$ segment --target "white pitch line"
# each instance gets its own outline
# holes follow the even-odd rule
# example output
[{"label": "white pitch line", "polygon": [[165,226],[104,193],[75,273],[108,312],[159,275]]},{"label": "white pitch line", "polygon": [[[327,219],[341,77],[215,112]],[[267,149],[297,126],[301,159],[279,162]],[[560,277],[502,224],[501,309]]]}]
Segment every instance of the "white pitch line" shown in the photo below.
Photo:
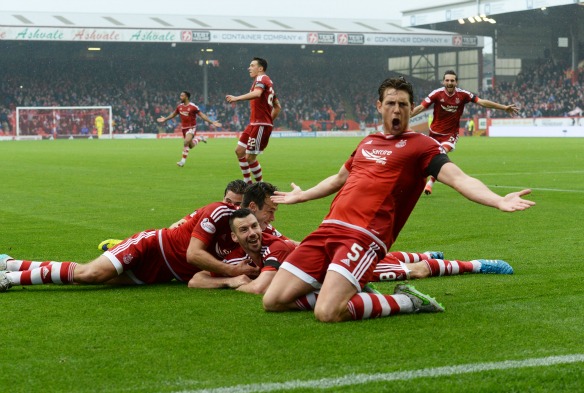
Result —
[{"label": "white pitch line", "polygon": [[239,393],[270,392],[295,389],[323,389],[364,384],[374,382],[405,381],[420,378],[433,378],[438,377],[498,370],[507,370],[532,367],[543,367],[564,364],[584,362],[584,354],[572,354],[574,355],[556,356],[519,360],[513,360],[497,362],[468,364],[463,365],[451,366],[387,373],[365,374],[355,374],[334,378],[327,378],[312,380],[295,380],[279,383],[265,383],[197,390],[184,390],[179,393]]},{"label": "white pitch line", "polygon": [[573,170],[571,171],[554,171],[532,172],[509,172],[487,173],[480,173],[468,174],[474,177],[489,176],[511,176],[526,175],[530,176],[537,175],[535,176],[545,175],[568,174],[584,174],[584,171],[578,170]]},{"label": "white pitch line", "polygon": [[499,188],[520,189],[529,189],[537,191],[545,191],[558,192],[579,193],[584,193],[584,190],[565,189],[547,188],[541,188],[522,186],[514,186],[494,185],[488,185],[489,188]]}]

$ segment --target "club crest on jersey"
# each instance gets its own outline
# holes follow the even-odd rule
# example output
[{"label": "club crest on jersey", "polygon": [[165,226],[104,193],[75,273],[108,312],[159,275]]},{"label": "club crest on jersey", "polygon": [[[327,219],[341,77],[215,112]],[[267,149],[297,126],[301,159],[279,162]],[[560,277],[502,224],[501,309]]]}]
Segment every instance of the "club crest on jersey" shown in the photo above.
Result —
[{"label": "club crest on jersey", "polygon": [[216,228],[213,223],[210,222],[208,218],[204,218],[206,219],[203,219],[200,225],[202,229],[206,232],[210,234],[214,234],[216,232]]},{"label": "club crest on jersey", "polygon": [[460,104],[460,99],[457,97],[455,100],[456,104]]},{"label": "club crest on jersey", "polygon": [[363,149],[361,151],[365,159],[369,160],[374,161],[379,164],[384,165],[387,163],[387,157],[385,156],[390,156],[393,152],[390,150],[373,149],[370,151]]},{"label": "club crest on jersey", "polygon": [[128,264],[130,264],[133,259],[133,255],[129,254],[125,255],[124,255],[123,259],[123,263],[127,265]]},{"label": "club crest on jersey", "polygon": [[395,146],[397,147],[395,148],[402,148],[406,146],[406,141],[402,139],[398,142],[397,142]]}]

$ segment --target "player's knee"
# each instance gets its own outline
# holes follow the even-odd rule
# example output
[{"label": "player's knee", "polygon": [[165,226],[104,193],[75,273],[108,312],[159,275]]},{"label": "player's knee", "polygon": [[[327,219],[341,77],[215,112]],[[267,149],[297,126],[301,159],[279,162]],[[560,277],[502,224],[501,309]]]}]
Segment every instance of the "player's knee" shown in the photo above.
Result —
[{"label": "player's knee", "polygon": [[268,312],[275,312],[280,311],[279,307],[279,303],[275,297],[268,291],[264,296],[262,301],[264,310]]},{"label": "player's knee", "polygon": [[409,276],[410,279],[420,279],[429,277],[431,273],[430,268],[424,263],[415,263],[417,264],[412,264]]},{"label": "player's knee", "polygon": [[112,274],[112,272],[108,270],[104,269],[99,266],[95,266],[90,263],[86,265],[78,265],[75,270],[74,277],[74,281],[78,283],[89,284],[98,284],[103,283],[116,276],[116,274]]},{"label": "player's knee", "polygon": [[319,306],[317,302],[316,308],[315,306],[314,312],[316,319],[321,322],[329,323],[338,322],[342,321],[342,313],[338,310],[334,308]]}]

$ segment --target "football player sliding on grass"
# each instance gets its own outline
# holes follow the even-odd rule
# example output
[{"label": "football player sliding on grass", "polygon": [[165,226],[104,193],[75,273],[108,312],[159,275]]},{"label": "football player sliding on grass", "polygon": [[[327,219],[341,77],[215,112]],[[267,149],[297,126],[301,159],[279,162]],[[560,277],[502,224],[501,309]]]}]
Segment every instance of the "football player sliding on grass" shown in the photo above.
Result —
[{"label": "football player sliding on grass", "polygon": [[335,194],[329,212],[319,227],[305,238],[280,267],[263,298],[264,309],[272,313],[296,310],[313,310],[316,319],[322,322],[338,322],[391,316],[400,313],[441,312],[445,309],[434,299],[410,286],[401,284],[396,286],[393,294],[364,294],[363,289],[372,278],[376,267],[394,243],[423,191],[426,176],[432,175],[471,201],[506,212],[522,211],[536,204],[521,197],[530,194],[530,189],[499,196],[477,179],[469,176],[449,160],[441,146],[433,139],[410,130],[409,121],[414,101],[413,86],[402,78],[391,78],[382,82],[378,89],[377,111],[382,115],[383,131],[365,137],[337,172],[306,191],[294,185],[292,191],[285,193],[277,192],[273,202],[291,204],[305,202]]}]

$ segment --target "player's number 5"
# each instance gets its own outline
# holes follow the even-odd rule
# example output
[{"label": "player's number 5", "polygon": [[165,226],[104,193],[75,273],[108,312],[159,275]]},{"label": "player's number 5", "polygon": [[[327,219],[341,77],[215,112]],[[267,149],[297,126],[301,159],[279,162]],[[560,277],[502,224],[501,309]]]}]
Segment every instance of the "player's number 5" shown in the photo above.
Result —
[{"label": "player's number 5", "polygon": [[363,247],[356,243],[354,243],[351,247],[351,252],[349,253],[347,253],[347,258],[351,261],[356,261],[360,258],[360,254],[362,250],[363,252]]}]

